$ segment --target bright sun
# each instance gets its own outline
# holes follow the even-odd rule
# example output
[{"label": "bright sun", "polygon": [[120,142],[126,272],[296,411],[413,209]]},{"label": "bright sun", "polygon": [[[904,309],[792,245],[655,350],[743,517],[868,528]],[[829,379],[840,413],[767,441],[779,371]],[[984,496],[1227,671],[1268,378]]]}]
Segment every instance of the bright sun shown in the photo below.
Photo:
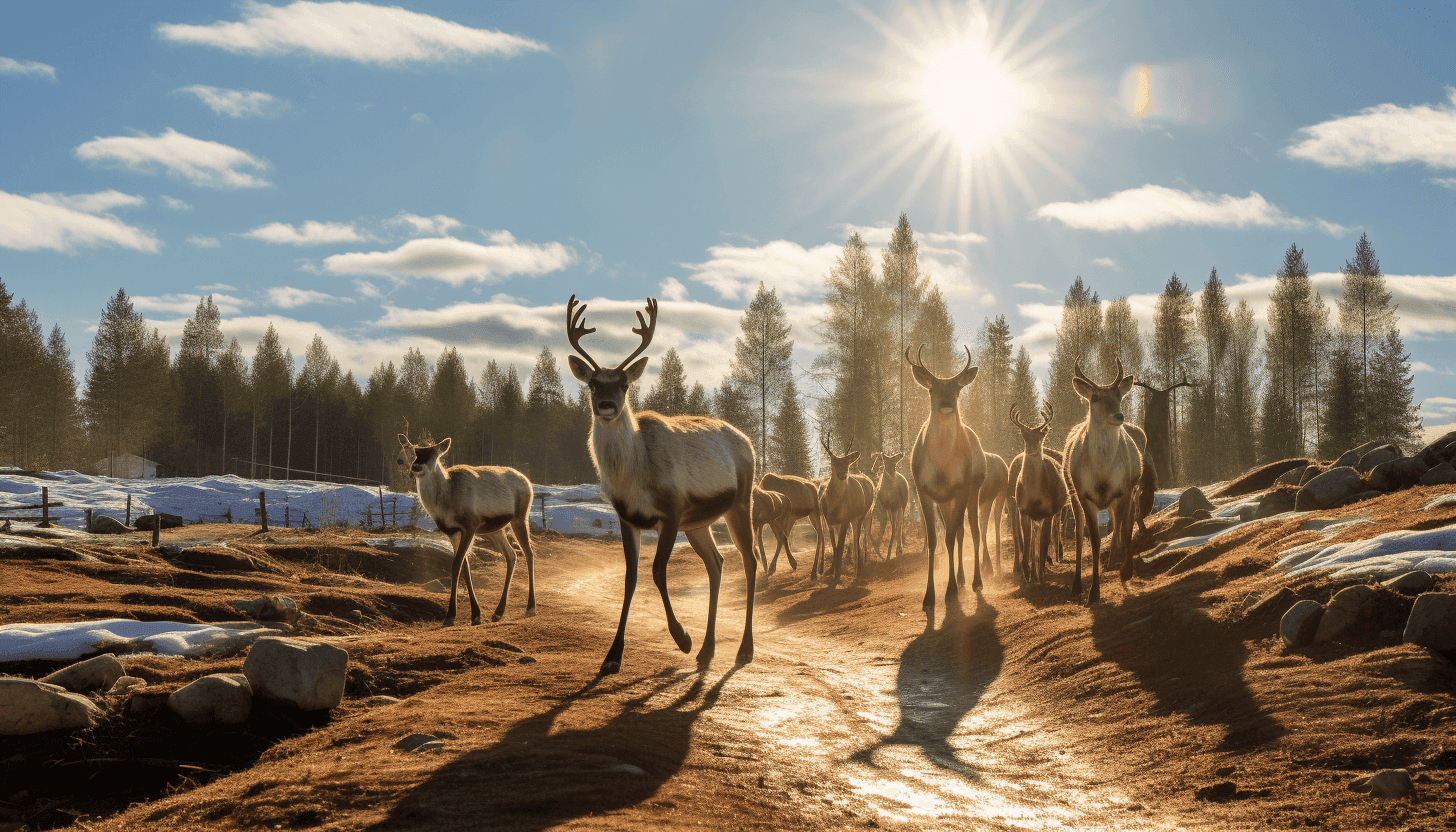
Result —
[{"label": "bright sun", "polygon": [[964,154],[973,154],[999,138],[1016,131],[1027,102],[1026,90],[990,54],[988,44],[973,36],[933,48],[924,55],[913,92],[933,124],[948,135]]}]

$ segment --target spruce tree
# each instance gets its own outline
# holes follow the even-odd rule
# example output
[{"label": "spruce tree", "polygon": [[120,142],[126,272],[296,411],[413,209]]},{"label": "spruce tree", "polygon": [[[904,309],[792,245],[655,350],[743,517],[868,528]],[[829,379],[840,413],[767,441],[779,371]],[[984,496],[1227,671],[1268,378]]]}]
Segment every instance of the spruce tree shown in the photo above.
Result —
[{"label": "spruce tree", "polygon": [[144,406],[142,401],[149,379],[142,376],[147,337],[145,321],[123,289],[119,289],[116,295],[109,300],[101,316],[92,348],[87,354],[89,365],[85,393],[85,412],[98,442],[101,458],[108,459],[123,452],[139,452],[149,428],[140,417]]},{"label": "spruce tree", "polygon": [[1370,401],[1368,409],[1371,421],[1368,432],[1370,438],[1385,439],[1398,444],[1408,452],[1413,452],[1421,443],[1421,420],[1415,400],[1414,380],[1411,369],[1410,354],[1406,352],[1398,327],[1391,326],[1374,351],[1370,374],[1374,381],[1369,390]]},{"label": "spruce tree", "polygon": [[1260,374],[1258,355],[1259,333],[1252,308],[1246,300],[1241,299],[1232,314],[1225,386],[1225,404],[1226,428],[1229,439],[1228,456],[1232,471],[1247,470],[1258,463],[1258,393]]},{"label": "spruce tree", "polygon": [[784,309],[774,290],[767,290],[762,282],[740,322],[742,335],[735,340],[735,354],[732,364],[735,385],[750,402],[751,418],[750,425],[757,430],[751,433],[758,454],[757,465],[761,471],[767,466],[768,434],[773,414],[777,411],[786,384],[791,378],[791,360],[793,341],[787,337],[791,329]]},{"label": "spruce tree", "polygon": [[[1011,388],[1007,410],[1001,417],[1009,419],[1010,405],[1015,403],[1019,408],[1023,421],[1034,420],[1040,408],[1040,401],[1033,372],[1031,358],[1026,348],[1023,344],[1018,349],[1012,377]],[[1018,432],[1017,440],[1021,441]],[[1015,453],[1020,453],[1019,448]]]},{"label": "spruce tree", "polygon": [[1361,414],[1364,408],[1360,361],[1353,343],[1338,345],[1333,352],[1329,385],[1325,402],[1323,441],[1319,449],[1320,455],[1328,459],[1335,459],[1346,451],[1362,443],[1362,431]]},{"label": "spruce tree", "polygon": [[[1194,346],[1194,303],[1190,291],[1174,272],[1157,300],[1154,317],[1154,333],[1149,366],[1153,381],[1159,388],[1171,386],[1185,374],[1191,379],[1196,378],[1202,369],[1199,355]],[[1187,398],[1179,399],[1176,390],[1170,393],[1170,417],[1172,422],[1170,440],[1172,451],[1169,463],[1172,473],[1171,481],[1179,481],[1183,475],[1181,470],[1186,463],[1179,428],[1186,418]]]},{"label": "spruce tree", "polygon": [[657,380],[648,392],[643,401],[644,409],[658,412],[664,415],[680,415],[688,412],[688,392],[683,364],[674,346],[664,354]]},{"label": "spruce tree", "polygon": [[752,405],[747,396],[734,382],[732,376],[726,376],[714,395],[713,415],[748,433],[745,426],[752,427],[753,414]]},{"label": "spruce tree", "polygon": [[782,394],[779,409],[775,417],[769,457],[769,466],[764,473],[771,471],[780,474],[810,478],[813,459],[809,448],[807,427],[798,397],[797,388],[791,376]]},{"label": "spruce tree", "polygon": [[691,415],[712,416],[712,406],[705,388],[699,381],[693,387],[687,398],[685,406],[684,413]]},{"label": "spruce tree", "polygon": [[963,418],[976,433],[984,450],[999,455],[1008,460],[1018,452],[1010,450],[1020,445],[1020,434],[1012,435],[1014,431],[1006,416],[1009,409],[1013,370],[1012,359],[1011,330],[1003,314],[992,320],[985,320],[979,333],[977,362],[979,369],[974,386],[975,392],[962,408]]},{"label": "spruce tree", "polygon": [[437,440],[452,437],[451,456],[455,463],[468,464],[478,460],[477,443],[474,439],[472,426],[476,420],[476,392],[458,350],[449,346],[441,354],[434,367],[426,412],[429,425]]},{"label": "spruce tree", "polygon": [[83,464],[76,452],[81,438],[74,366],[64,334],[59,325],[54,325],[46,345],[44,386],[38,392],[37,403],[43,414],[42,425],[45,432],[45,467],[49,470],[62,470]]},{"label": "spruce tree", "polygon": [[1102,381],[1102,375],[1110,376],[1116,367],[1098,368],[1097,355],[1102,337],[1102,313],[1098,296],[1077,275],[1064,299],[1060,324],[1057,328],[1053,349],[1046,397],[1054,409],[1054,420],[1045,440],[1046,447],[1060,448],[1070,428],[1085,417],[1085,407],[1071,384],[1077,364],[1094,380]]},{"label": "spruce tree", "polygon": [[885,346],[890,340],[884,315],[883,288],[874,275],[873,264],[863,239],[855,232],[847,240],[840,256],[827,278],[825,301],[827,316],[818,326],[825,348],[812,365],[820,385],[830,392],[820,411],[830,433],[843,443],[851,442],[866,455],[880,449],[884,436],[885,371],[891,358],[885,354]]},{"label": "spruce tree", "polygon": [[894,379],[893,395],[896,412],[895,436],[886,446],[904,449],[912,442],[920,424],[907,422],[907,405],[922,394],[914,382],[902,357],[907,347],[919,346],[912,342],[915,326],[926,292],[928,280],[921,273],[918,260],[918,248],[906,214],[902,212],[887,247],[882,254],[882,272],[893,340],[893,368],[891,374]]},{"label": "spruce tree", "polygon": [[1190,465],[1188,473],[1193,480],[1203,482],[1214,481],[1233,473],[1234,461],[1227,452],[1229,437],[1226,424],[1226,378],[1227,372],[1226,361],[1232,334],[1232,320],[1225,291],[1215,268],[1211,272],[1199,299],[1195,314],[1197,332],[1203,348],[1204,382],[1192,392],[1193,405],[1189,414],[1189,431],[1183,443]]},{"label": "spruce tree", "polygon": [[1375,352],[1395,324],[1396,305],[1380,270],[1380,265],[1366,234],[1362,233],[1354,258],[1346,262],[1343,268],[1342,293],[1338,304],[1341,347],[1349,352],[1358,367],[1362,406],[1358,414],[1362,442],[1379,437],[1371,430],[1382,419],[1370,410],[1380,399],[1371,385],[1388,381],[1372,374]]},{"label": "spruce tree", "polygon": [[[944,377],[959,369],[965,355],[956,344],[955,327],[943,295],[938,285],[932,284],[921,305],[913,330],[910,352],[935,374]],[[913,384],[906,403],[906,443],[897,452],[909,452],[929,412],[928,395],[917,384]],[[901,364],[905,361],[903,353],[897,359]]]}]

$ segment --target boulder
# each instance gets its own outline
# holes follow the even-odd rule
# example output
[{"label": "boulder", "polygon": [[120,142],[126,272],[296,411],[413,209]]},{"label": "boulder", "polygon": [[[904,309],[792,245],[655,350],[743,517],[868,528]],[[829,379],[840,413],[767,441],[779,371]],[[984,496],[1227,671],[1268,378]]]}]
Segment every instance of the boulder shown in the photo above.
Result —
[{"label": "boulder", "polygon": [[1295,502],[1295,508],[1300,511],[1329,509],[1348,497],[1363,490],[1360,475],[1354,468],[1346,466],[1334,467],[1315,477],[1299,489]]},{"label": "boulder", "polygon": [[93,690],[107,690],[120,678],[124,675],[124,670],[120,661],[113,654],[103,654],[66,667],[52,673],[40,681],[59,686],[71,692],[79,692]]},{"label": "boulder", "polygon": [[1398,458],[1380,464],[1373,468],[1367,477],[1367,481],[1372,489],[1389,492],[1404,489],[1416,484],[1430,467],[1416,458]]},{"label": "boulder", "polygon": [[1192,516],[1194,511],[1201,510],[1213,511],[1216,507],[1203,493],[1197,486],[1191,486],[1179,496],[1177,516],[1188,517]]},{"label": "boulder", "polygon": [[1328,468],[1324,466],[1316,465],[1310,465],[1304,471],[1297,485],[1301,486],[1307,483],[1314,478],[1325,472]]},{"label": "boulder", "polygon": [[1382,496],[1385,492],[1374,490],[1362,490],[1345,498],[1330,508],[1337,508],[1375,498]]},{"label": "boulder", "polygon": [[101,716],[101,709],[86,697],[67,691],[60,686],[28,679],[6,678],[0,680],[0,735],[24,735],[54,730],[88,727]]},{"label": "boulder", "polygon": [[1332,467],[1349,466],[1354,467],[1364,455],[1369,452],[1388,443],[1382,440],[1374,440],[1349,450],[1342,454]]},{"label": "boulder", "polygon": [[326,710],[337,706],[342,699],[348,660],[347,651],[333,645],[279,637],[263,637],[255,642],[244,663],[243,671],[257,695],[286,702],[304,711]]},{"label": "boulder", "polygon": [[1423,486],[1456,484],[1456,469],[1450,462],[1443,462],[1428,470],[1418,481],[1418,484]]},{"label": "boulder", "polygon": [[243,674],[212,674],[196,680],[172,693],[167,700],[167,706],[190,724],[237,724],[246,722],[251,712],[252,702],[252,691],[248,681]]},{"label": "boulder", "polygon": [[145,686],[146,682],[142,678],[130,676],[120,676],[111,686],[107,691],[107,695],[124,695],[130,692],[135,688]]},{"label": "boulder", "polygon": [[1268,614],[1283,614],[1294,603],[1295,593],[1288,587],[1282,587],[1278,590],[1266,594],[1259,598],[1250,605],[1244,613],[1243,617],[1247,619],[1262,616]]},{"label": "boulder", "polygon": [[1293,488],[1277,488],[1269,491],[1260,497],[1254,515],[1254,519],[1262,519],[1295,510],[1297,489]]},{"label": "boulder", "polygon": [[1403,641],[1441,651],[1456,651],[1456,594],[1427,592],[1417,597],[1406,624],[1403,635]]},{"label": "boulder", "polygon": [[1371,796],[1382,798],[1397,798],[1404,797],[1412,793],[1414,789],[1414,785],[1408,771],[1403,769],[1388,769],[1379,772],[1370,778],[1367,785]]},{"label": "boulder", "polygon": [[1365,474],[1371,471],[1380,464],[1403,457],[1401,450],[1393,444],[1386,444],[1373,449],[1364,454],[1353,467],[1361,474]]},{"label": "boulder", "polygon": [[1401,593],[1411,595],[1417,595],[1426,591],[1434,584],[1434,577],[1424,570],[1415,570],[1382,582],[1381,585]]},{"label": "boulder", "polygon": [[1276,479],[1274,485],[1299,485],[1305,473],[1312,466],[1306,465],[1287,471]]},{"label": "boulder", "polygon": [[296,602],[286,596],[278,595],[270,595],[252,599],[241,599],[229,601],[229,605],[259,621],[279,621],[290,624],[296,623],[300,615]]},{"label": "boulder", "polygon": [[1281,618],[1280,627],[1280,635],[1286,647],[1291,649],[1303,647],[1312,643],[1325,609],[1317,602],[1310,600],[1301,600],[1288,609]]},{"label": "boulder", "polygon": [[1387,629],[1398,629],[1408,616],[1410,601],[1387,588],[1357,585],[1339,590],[1327,605],[1315,636],[1315,643],[1324,643],[1375,634]]},{"label": "boulder", "polygon": [[134,525],[137,530],[152,531],[160,518],[161,529],[168,529],[181,527],[186,524],[181,516],[159,512],[154,514],[143,515],[137,518]]},{"label": "boulder", "polygon": [[92,521],[88,531],[95,534],[121,534],[130,532],[134,530],[115,518],[105,515],[93,515]]}]

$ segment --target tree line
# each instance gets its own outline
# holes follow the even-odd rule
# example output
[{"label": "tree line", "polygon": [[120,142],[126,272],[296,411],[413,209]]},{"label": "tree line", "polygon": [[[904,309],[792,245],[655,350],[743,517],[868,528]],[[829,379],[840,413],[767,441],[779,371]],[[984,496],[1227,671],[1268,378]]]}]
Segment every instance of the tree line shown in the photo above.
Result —
[{"label": "tree line", "polygon": [[[1263,331],[1246,299],[1231,305],[1215,268],[1197,293],[1174,273],[1156,300],[1151,333],[1142,331],[1127,296],[1105,302],[1078,276],[1067,291],[1046,378],[1036,377],[1026,345],[1016,345],[1006,317],[985,318],[974,334],[957,332],[940,286],[922,270],[913,230],[903,213],[877,263],[860,234],[851,234],[825,280],[825,316],[811,326],[822,350],[809,368],[794,365],[790,321],[776,291],[760,285],[741,318],[730,370],[713,390],[689,381],[676,348],[666,350],[651,388],[630,393],[634,409],[718,416],[743,430],[755,442],[759,469],[813,477],[821,455],[808,441],[813,433],[836,451],[905,453],[926,417],[926,398],[905,369],[907,350],[944,377],[969,358],[980,367],[975,382],[963,393],[962,414],[987,449],[1010,460],[1021,448],[1007,415],[1013,403],[1034,414],[1044,400],[1056,411],[1048,444],[1055,448],[1085,412],[1069,382],[1077,364],[1094,377],[1113,373],[1117,363],[1160,390],[1186,378],[1193,386],[1173,393],[1174,481],[1197,482],[1226,478],[1262,460],[1308,455],[1331,457],[1372,437],[1414,445],[1419,435],[1410,362],[1396,322],[1396,307],[1365,235],[1346,265],[1336,319],[1311,285],[1302,250],[1291,244],[1277,273]],[[453,462],[516,466],[538,483],[587,482],[595,477],[583,437],[592,407],[585,387],[567,390],[550,347],[543,347],[524,385],[514,366],[490,361],[474,379],[453,346],[431,360],[415,347],[360,379],[342,368],[318,335],[298,362],[271,324],[250,356],[222,331],[221,314],[210,295],[199,302],[174,350],[120,289],[103,309],[81,384],[59,326],[45,337],[37,314],[0,285],[0,452],[0,458],[20,468],[97,470],[97,463],[125,452],[158,461],[166,475],[357,480],[409,488],[407,473],[395,464],[398,432],[415,439],[451,436]]]}]

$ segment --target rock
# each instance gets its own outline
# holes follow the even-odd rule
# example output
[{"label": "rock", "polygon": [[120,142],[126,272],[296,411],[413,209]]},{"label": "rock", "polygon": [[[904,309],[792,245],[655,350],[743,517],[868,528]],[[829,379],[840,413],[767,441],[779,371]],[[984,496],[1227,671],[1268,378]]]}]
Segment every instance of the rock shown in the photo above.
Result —
[{"label": "rock", "polygon": [[1382,630],[1401,627],[1409,615],[1409,600],[1387,588],[1358,585],[1341,589],[1328,603],[1315,636],[1315,643],[1322,643],[1375,634]]},{"label": "rock", "polygon": [[1406,624],[1402,641],[1441,651],[1456,651],[1456,594],[1448,593],[1427,592],[1417,597]]},{"label": "rock", "polygon": [[1237,517],[1240,523],[1248,522],[1255,519],[1257,507],[1250,505],[1242,505],[1237,512]]},{"label": "rock", "polygon": [[296,623],[300,615],[296,602],[286,596],[276,595],[274,596],[261,596],[255,599],[241,599],[229,601],[229,605],[259,621],[279,621],[290,624]]},{"label": "rock", "polygon": [[1267,492],[1261,496],[1254,513],[1254,519],[1262,519],[1295,510],[1297,488],[1277,488]]},{"label": "rock", "polygon": [[1195,800],[1211,802],[1225,802],[1234,799],[1238,790],[1236,784],[1231,781],[1223,781],[1215,784],[1197,789],[1194,795]]},{"label": "rock", "polygon": [[1416,570],[1382,582],[1382,585],[1398,592],[1406,594],[1419,594],[1429,589],[1434,583],[1434,577],[1424,570]]},{"label": "rock", "polygon": [[1401,769],[1388,769],[1380,772],[1369,779],[1368,784],[1369,792],[1372,797],[1389,798],[1397,798],[1407,796],[1415,789],[1408,771]]},{"label": "rock", "polygon": [[213,674],[200,678],[172,693],[167,700],[168,707],[190,724],[237,724],[246,722],[251,712],[252,702],[252,691],[247,678],[242,674]]},{"label": "rock", "polygon": [[103,654],[61,669],[43,678],[42,682],[57,685],[71,692],[79,692],[93,690],[107,690],[125,673],[121,663],[113,654]]},{"label": "rock", "polygon": [[1191,486],[1179,496],[1177,516],[1187,517],[1192,516],[1193,512],[1200,509],[1211,511],[1217,507],[1209,500],[1197,486]]},{"label": "rock", "polygon": [[60,686],[28,679],[6,678],[0,680],[0,735],[24,735],[54,730],[86,727],[94,723],[101,715],[101,709],[86,697],[67,691]]},{"label": "rock", "polygon": [[1312,643],[1324,613],[1324,608],[1317,602],[1310,600],[1301,600],[1288,609],[1281,618],[1280,627],[1280,635],[1286,647],[1293,649],[1304,647]]},{"label": "rock", "polygon": [[1304,475],[1312,466],[1305,465],[1301,467],[1292,469],[1286,472],[1277,478],[1274,483],[1275,486],[1284,485],[1299,485]]},{"label": "rock", "polygon": [[1282,587],[1275,591],[1264,595],[1247,608],[1243,617],[1247,619],[1268,614],[1283,614],[1292,606],[1296,595],[1289,587]]},{"label": "rock", "polygon": [[1361,474],[1366,474],[1381,464],[1404,457],[1401,450],[1393,444],[1385,444],[1371,450],[1364,454],[1353,467]]},{"label": "rock", "polygon": [[337,706],[342,699],[348,660],[348,652],[336,646],[290,638],[262,637],[255,642],[244,663],[243,670],[257,695],[287,702],[304,711],[326,710]]},{"label": "rock", "polygon": [[1299,489],[1295,502],[1295,508],[1300,511],[1325,509],[1330,508],[1352,495],[1362,490],[1359,473],[1351,466],[1334,467],[1315,477]]},{"label": "rock", "polygon": [[146,685],[146,681],[138,677],[128,676],[123,675],[115,681],[107,691],[107,695],[123,695],[129,693],[132,689]]},{"label": "rock", "polygon": [[1368,474],[1367,481],[1372,489],[1383,491],[1394,491],[1404,489],[1416,484],[1429,469],[1428,465],[1415,458],[1398,458],[1377,465]]},{"label": "rock", "polygon": [[393,748],[405,751],[419,751],[433,750],[427,747],[432,745],[442,749],[444,744],[440,738],[432,734],[417,733],[406,736],[394,744]]},{"label": "rock", "polygon": [[1307,483],[1315,477],[1323,473],[1328,470],[1325,466],[1315,465],[1309,465],[1304,471],[1298,483],[1301,486]]},{"label": "rock", "polygon": [[135,522],[135,529],[140,530],[151,531],[160,517],[161,529],[168,529],[181,527],[185,525],[184,519],[176,514],[159,513],[144,515],[137,518]]},{"label": "rock", "polygon": [[134,530],[128,527],[119,520],[107,515],[93,515],[92,523],[88,531],[95,534],[120,534],[130,532]]},{"label": "rock", "polygon": [[1448,462],[1442,462],[1429,470],[1418,480],[1418,484],[1423,486],[1456,484],[1456,468]]},{"label": "rock", "polygon": [[1382,496],[1385,492],[1374,490],[1365,490],[1351,495],[1338,502],[1333,508],[1337,508],[1375,498]]},{"label": "rock", "polygon": [[1373,440],[1350,450],[1341,455],[1332,467],[1347,466],[1355,466],[1364,455],[1372,450],[1388,443],[1382,440]]},{"label": "rock", "polygon": [[1207,520],[1213,517],[1212,511],[1206,509],[1196,509],[1189,514],[1188,516],[1196,520]]},{"label": "rock", "polygon": [[403,701],[399,698],[385,695],[375,695],[363,700],[363,705],[367,707],[377,707],[386,705],[397,704]]}]

